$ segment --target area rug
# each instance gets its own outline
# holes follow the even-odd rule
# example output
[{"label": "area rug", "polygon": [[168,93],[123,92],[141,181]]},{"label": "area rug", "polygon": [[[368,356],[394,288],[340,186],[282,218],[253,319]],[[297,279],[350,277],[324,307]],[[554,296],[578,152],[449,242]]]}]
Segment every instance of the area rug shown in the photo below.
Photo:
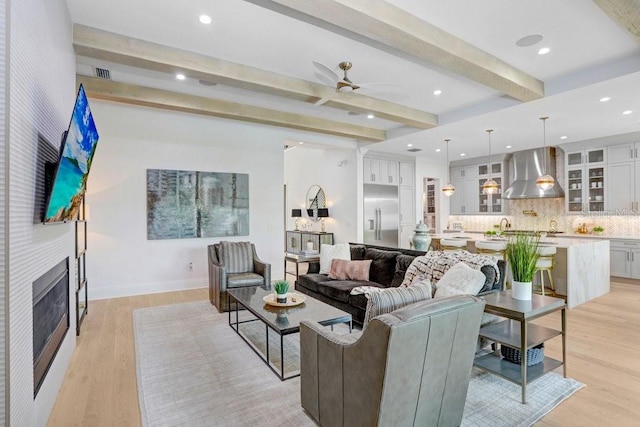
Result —
[{"label": "area rug", "polygon": [[[282,382],[238,335],[228,325],[228,315],[218,313],[208,301],[194,302],[133,310],[138,393],[143,426],[247,426],[315,426],[300,406],[300,380],[296,378]],[[528,386],[528,404],[520,404],[520,386],[474,368],[470,384],[462,426],[529,426],[583,386],[578,382],[555,373],[549,373]],[[297,333],[285,339],[285,363],[287,374],[295,373],[297,368],[298,350]],[[254,322],[245,324],[241,330],[258,349],[264,347],[264,323]],[[271,362],[279,364],[279,337],[270,333]]]}]

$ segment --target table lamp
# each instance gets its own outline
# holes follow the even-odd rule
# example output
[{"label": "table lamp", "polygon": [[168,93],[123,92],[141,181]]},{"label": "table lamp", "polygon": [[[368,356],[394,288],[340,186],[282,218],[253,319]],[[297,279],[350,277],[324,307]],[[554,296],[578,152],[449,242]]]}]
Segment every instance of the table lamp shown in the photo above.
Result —
[{"label": "table lamp", "polygon": [[321,223],[321,232],[325,233],[325,222],[324,218],[330,217],[329,216],[328,208],[319,208],[318,211],[318,218],[322,218]]},{"label": "table lamp", "polygon": [[302,217],[302,210],[300,209],[292,209],[292,213],[291,216],[295,218],[295,231],[299,231],[299,220],[298,218]]}]

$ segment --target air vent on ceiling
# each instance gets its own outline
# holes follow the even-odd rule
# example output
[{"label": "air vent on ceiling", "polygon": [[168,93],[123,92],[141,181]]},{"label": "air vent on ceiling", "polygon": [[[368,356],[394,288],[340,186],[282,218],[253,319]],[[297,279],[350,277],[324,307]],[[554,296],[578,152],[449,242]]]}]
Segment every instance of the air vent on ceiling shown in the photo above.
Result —
[{"label": "air vent on ceiling", "polygon": [[419,152],[423,150],[419,148],[418,148],[411,148],[406,151],[411,152]]},{"label": "air vent on ceiling", "polygon": [[100,67],[95,67],[95,73],[96,77],[104,79],[111,80],[110,73],[111,72],[107,69],[99,68]]}]

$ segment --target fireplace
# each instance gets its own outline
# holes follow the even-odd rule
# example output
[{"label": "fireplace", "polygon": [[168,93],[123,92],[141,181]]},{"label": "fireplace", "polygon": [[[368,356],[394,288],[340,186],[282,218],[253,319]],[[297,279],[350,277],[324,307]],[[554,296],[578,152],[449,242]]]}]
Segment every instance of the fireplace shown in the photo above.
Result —
[{"label": "fireplace", "polygon": [[69,259],[67,258],[59,263],[39,278],[33,282],[33,358],[34,380],[34,399],[45,377],[70,326],[69,307]]}]

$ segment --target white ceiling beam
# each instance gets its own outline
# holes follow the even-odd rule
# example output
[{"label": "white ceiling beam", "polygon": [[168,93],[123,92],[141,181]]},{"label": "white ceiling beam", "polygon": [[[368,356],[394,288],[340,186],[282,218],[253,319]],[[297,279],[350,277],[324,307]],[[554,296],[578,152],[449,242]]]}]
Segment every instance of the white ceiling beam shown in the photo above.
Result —
[{"label": "white ceiling beam", "polygon": [[610,18],[628,31],[635,38],[636,42],[640,43],[640,0],[593,0],[596,5],[602,9]]},{"label": "white ceiling beam", "polygon": [[[74,24],[74,43],[75,52],[80,55],[134,67],[173,74],[180,72],[189,77],[231,86],[313,103],[321,99],[336,94],[334,89],[324,85],[240,64],[230,62],[183,50],[128,37],[77,24]],[[341,94],[324,105],[344,110],[365,113],[372,113],[379,118],[422,129],[427,129],[437,126],[437,115],[393,103],[353,93]]]},{"label": "white ceiling beam", "polygon": [[190,113],[295,129],[367,141],[379,142],[386,139],[386,132],[382,130],[355,125],[293,113],[285,112],[209,98],[116,82],[109,80],[91,77],[76,75],[77,84],[83,84],[87,95],[92,98],[129,104]]},{"label": "white ceiling beam", "polygon": [[245,0],[269,9],[322,27],[328,30],[355,35],[355,39],[365,39],[388,47],[401,56],[407,55],[429,63],[487,86],[521,101],[530,101],[544,97],[544,83],[490,54],[426,22],[393,5],[381,0],[316,0],[310,1],[288,0]]}]

